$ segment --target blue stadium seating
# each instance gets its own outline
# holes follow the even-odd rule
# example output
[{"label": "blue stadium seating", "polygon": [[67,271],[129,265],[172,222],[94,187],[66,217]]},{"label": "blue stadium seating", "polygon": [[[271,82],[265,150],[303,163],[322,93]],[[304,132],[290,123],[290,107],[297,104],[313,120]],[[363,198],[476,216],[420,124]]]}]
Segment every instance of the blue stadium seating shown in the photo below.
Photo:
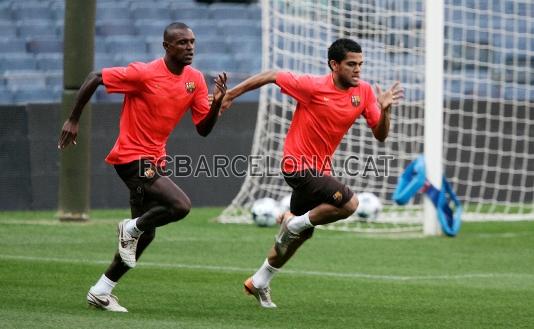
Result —
[{"label": "blue stadium seating", "polygon": [[17,37],[17,27],[12,21],[8,20],[2,20],[4,19],[0,20],[0,38],[13,38],[13,39]]},{"label": "blue stadium seating", "polygon": [[35,70],[37,67],[35,58],[33,54],[29,54],[21,52],[20,53],[14,52],[16,53],[4,53],[0,54],[0,73],[11,70]]},{"label": "blue stadium seating", "polygon": [[40,53],[35,56],[37,63],[37,69],[43,71],[63,70],[63,53]]},{"label": "blue stadium seating", "polygon": [[137,2],[132,4],[131,11],[131,15],[135,20],[142,19],[149,19],[163,21],[172,21],[173,17],[168,4],[164,3],[163,4],[150,2]]},{"label": "blue stadium seating", "polygon": [[115,54],[125,53],[142,54],[146,54],[147,50],[144,38],[137,36],[122,35],[120,36],[111,36],[106,38],[106,49],[108,53]]},{"label": "blue stadium seating", "polygon": [[[163,28],[172,21],[181,21],[192,27],[197,39],[193,66],[198,68],[209,77],[223,71],[228,71],[233,85],[262,68],[261,10],[259,4],[225,3],[201,4],[191,0],[97,0],[94,69],[128,64],[138,60],[147,62],[163,55],[162,40]],[[530,84],[534,84],[534,39],[529,34],[534,32],[531,19],[534,15],[534,4],[521,4],[513,0],[487,1],[465,0],[446,0],[446,35],[453,43],[446,47],[446,67],[453,70],[446,82],[446,93],[455,97],[466,95],[488,96],[505,94],[504,88],[494,83],[506,80],[519,98],[534,99],[534,95],[528,95]],[[0,0],[0,103],[31,101],[51,101],[59,99],[62,86],[63,23],[65,6],[64,0]],[[422,27],[422,22],[413,17],[391,17],[380,20],[394,33],[384,36],[388,44],[422,48],[422,38],[414,39],[412,34]],[[281,57],[277,65],[301,63],[292,53],[311,54],[313,48],[285,38],[284,49],[288,50],[288,56]],[[407,69],[422,66],[422,58],[406,53],[387,54],[389,62],[401,65]],[[412,0],[377,0],[376,4],[393,11],[397,8],[415,6]],[[108,95],[103,88],[99,88],[93,100],[100,101],[122,101],[122,95]],[[384,45],[377,45],[361,40],[370,61],[375,55],[369,52],[381,50]],[[519,35],[514,37],[498,34],[490,35],[491,29],[509,31],[513,28]],[[298,26],[289,22],[283,27],[286,32],[301,33]],[[422,91],[406,88],[412,99],[422,99]],[[317,40],[326,40],[325,29],[316,29],[321,34],[307,36]],[[528,69],[512,74],[508,67],[522,66]],[[473,24],[473,29],[459,30],[458,24]],[[326,57],[326,50],[314,51],[314,56]],[[257,99],[257,93],[247,93],[244,98]],[[489,65],[481,66],[476,63],[488,59]],[[494,16],[493,12],[505,13],[510,16]],[[419,11],[423,1],[415,1]],[[466,39],[468,44],[453,42]],[[477,45],[490,45],[487,49]],[[490,64],[498,64],[499,70]]]},{"label": "blue stadium seating", "polygon": [[96,23],[96,36],[101,36],[105,37],[112,36],[124,36],[135,35],[137,32],[135,28],[130,20],[113,20],[109,21],[97,20]]}]

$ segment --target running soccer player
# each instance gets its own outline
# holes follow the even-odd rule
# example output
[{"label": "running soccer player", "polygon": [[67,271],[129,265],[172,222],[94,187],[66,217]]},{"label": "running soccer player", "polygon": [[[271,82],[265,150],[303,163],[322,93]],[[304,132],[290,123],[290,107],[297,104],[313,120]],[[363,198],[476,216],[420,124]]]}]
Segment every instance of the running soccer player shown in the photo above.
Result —
[{"label": "running soccer player", "polygon": [[148,63],[134,62],[125,67],[104,68],[101,72],[91,72],[80,88],[70,118],[64,123],[58,144],[59,149],[63,149],[70,144],[76,144],[79,120],[84,107],[99,85],[104,84],[108,93],[123,93],[124,99],[120,120],[120,133],[114,146],[105,161],[114,166],[118,174],[130,191],[130,202],[132,219],[125,219],[118,224],[118,251],[109,267],[87,294],[87,303],[100,309],[118,312],[128,312],[111,292],[119,280],[129,269],[134,267],[141,254],[155,237],[156,228],[184,218],[190,211],[191,203],[187,195],[168,177],[163,175],[166,155],[165,144],[170,134],[187,110],[191,109],[193,121],[199,134],[205,137],[210,133],[217,120],[222,100],[226,92],[226,73],[219,74],[215,81],[213,97],[209,107],[207,85],[201,72],[191,67],[195,45],[195,37],[191,29],[184,23],[176,22],[165,27],[163,38],[164,57]]},{"label": "running soccer player", "polygon": [[307,239],[311,238],[315,226],[331,223],[346,218],[355,212],[359,202],[350,188],[331,176],[331,165],[330,160],[344,135],[360,115],[364,116],[376,139],[383,142],[389,133],[391,106],[403,98],[403,89],[398,82],[384,92],[376,84],[376,95],[369,83],[359,79],[364,59],[361,47],[357,42],[349,39],[338,39],[328,48],[328,66],[332,72],[323,76],[300,75],[284,71],[268,71],[256,74],[228,91],[223,100],[221,111],[227,110],[234,99],[246,92],[272,82],[280,87],[282,92],[294,98],[298,102],[285,140],[282,164],[282,173],[287,183],[292,189],[290,211],[285,213],[280,217],[281,227],[267,258],[258,270],[244,282],[245,291],[256,297],[262,307],[269,308],[276,307],[271,298],[270,282],[273,277]]}]

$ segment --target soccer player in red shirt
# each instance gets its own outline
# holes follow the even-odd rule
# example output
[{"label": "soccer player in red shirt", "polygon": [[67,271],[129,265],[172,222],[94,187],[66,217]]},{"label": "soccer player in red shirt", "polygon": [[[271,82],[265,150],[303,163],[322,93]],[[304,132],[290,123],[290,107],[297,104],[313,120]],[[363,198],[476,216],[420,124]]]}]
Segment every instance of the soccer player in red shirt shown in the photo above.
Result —
[{"label": "soccer player in red shirt", "polygon": [[344,135],[360,115],[365,118],[375,137],[381,142],[385,140],[389,131],[391,105],[396,104],[403,96],[403,90],[398,82],[384,92],[376,84],[376,95],[369,83],[359,79],[364,59],[360,45],[355,41],[348,39],[338,39],[328,48],[328,65],[331,72],[323,76],[301,75],[283,71],[267,71],[252,76],[227,92],[223,100],[221,111],[227,110],[235,98],[246,92],[273,82],[280,87],[282,92],[297,100],[297,105],[285,140],[282,164],[282,173],[286,181],[292,188],[290,211],[280,217],[281,226],[280,231],[265,261],[258,271],[244,282],[245,291],[256,297],[262,307],[270,308],[277,307],[272,301],[269,287],[272,277],[291,257],[302,243],[311,237],[315,226],[334,222],[348,217],[354,213],[358,205],[358,201],[351,189],[331,176],[331,165],[330,160]]},{"label": "soccer player in red shirt", "polygon": [[148,63],[134,62],[125,67],[104,68],[101,72],[90,73],[80,88],[75,104],[69,119],[64,123],[58,145],[61,150],[72,143],[76,144],[79,120],[84,107],[99,85],[104,84],[108,93],[123,93],[124,99],[120,120],[120,133],[114,146],[105,161],[114,166],[118,174],[130,190],[130,200],[132,219],[125,219],[118,224],[119,239],[118,250],[111,264],[95,285],[91,287],[87,295],[87,300],[89,304],[101,309],[119,312],[127,312],[126,308],[118,304],[118,299],[111,293],[118,281],[129,269],[134,267],[138,258],[155,237],[156,228],[184,218],[190,211],[191,203],[188,197],[170,178],[163,174],[166,154],[165,145],[170,134],[187,110],[191,109],[193,121],[199,134],[205,137],[209,134],[217,120],[222,100],[226,92],[226,73],[219,74],[215,84],[211,106],[209,105],[207,86],[202,73],[190,66],[193,59],[195,44],[195,37],[191,29],[184,23],[176,22],[166,26],[163,36],[163,45],[165,56]]}]

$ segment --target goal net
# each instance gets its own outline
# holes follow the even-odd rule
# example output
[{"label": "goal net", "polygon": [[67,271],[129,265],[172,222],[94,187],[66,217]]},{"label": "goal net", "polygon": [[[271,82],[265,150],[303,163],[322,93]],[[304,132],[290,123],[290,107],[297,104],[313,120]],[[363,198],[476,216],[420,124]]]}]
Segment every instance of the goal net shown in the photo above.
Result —
[{"label": "goal net", "polygon": [[[534,101],[534,6],[531,0],[446,0],[445,5],[443,155],[444,173],[464,205],[463,220],[513,220],[534,218],[534,133],[532,105]],[[299,73],[324,74],[329,71],[327,64],[327,48],[336,38],[349,37],[362,44],[365,63],[362,70],[362,79],[388,87],[399,79],[405,88],[405,99],[392,109],[390,135],[384,144],[376,141],[363,118],[358,119],[348,132],[335,153],[334,170],[337,177],[355,192],[371,192],[378,195],[385,207],[379,218],[371,222],[364,222],[353,217],[325,228],[368,231],[420,231],[422,222],[422,196],[418,196],[405,206],[396,206],[391,200],[398,178],[408,164],[424,151],[424,71],[425,4],[423,0],[303,0],[297,1],[263,0],[263,69],[289,70]],[[269,160],[260,162],[266,168],[247,177],[238,194],[218,218],[220,222],[251,223],[250,207],[257,198],[269,197],[279,200],[291,192],[279,172],[284,140],[296,104],[292,98],[281,94],[277,86],[271,84],[261,88],[257,122],[251,155]]]}]

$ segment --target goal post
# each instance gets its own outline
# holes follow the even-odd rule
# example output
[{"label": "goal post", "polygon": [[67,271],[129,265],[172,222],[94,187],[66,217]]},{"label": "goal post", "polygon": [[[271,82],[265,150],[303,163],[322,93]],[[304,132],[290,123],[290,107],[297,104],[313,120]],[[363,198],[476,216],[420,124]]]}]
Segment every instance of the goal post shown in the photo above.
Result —
[{"label": "goal post", "polygon": [[[326,74],[329,70],[327,64],[327,48],[338,37],[350,37],[362,45],[365,63],[362,70],[362,79],[388,87],[398,80],[405,88],[405,99],[392,109],[390,135],[384,144],[376,141],[363,119],[359,119],[347,133],[334,155],[334,173],[355,192],[371,192],[377,195],[385,206],[378,220],[363,222],[354,217],[324,228],[371,232],[414,231],[435,234],[439,233],[435,213],[426,216],[425,199],[420,193],[405,206],[394,205],[392,198],[398,179],[408,164],[421,154],[425,153],[428,179],[438,188],[443,173],[463,204],[464,214],[461,220],[534,220],[534,113],[531,109],[534,102],[534,5],[531,0],[441,0],[437,1],[415,0],[261,0],[263,34],[262,69],[288,70],[304,74]],[[261,88],[258,116],[251,155],[270,158],[265,172],[279,172],[284,140],[296,104],[294,100],[282,94],[277,86],[270,84]],[[257,198],[268,197],[280,200],[291,191],[280,175],[248,175],[232,202],[218,218],[220,222],[251,223],[250,207]],[[356,155],[360,161],[346,162]]]},{"label": "goal post", "polygon": [[[424,88],[425,92],[424,109],[424,155],[426,174],[427,180],[435,187],[439,190],[441,186],[443,171],[442,151],[443,149],[443,109],[444,105],[443,101],[444,59],[444,19],[445,13],[444,8],[444,0],[425,0],[425,83]],[[429,198],[424,198],[423,225],[423,233],[426,235],[440,235],[441,230],[438,223],[436,207]]]}]

